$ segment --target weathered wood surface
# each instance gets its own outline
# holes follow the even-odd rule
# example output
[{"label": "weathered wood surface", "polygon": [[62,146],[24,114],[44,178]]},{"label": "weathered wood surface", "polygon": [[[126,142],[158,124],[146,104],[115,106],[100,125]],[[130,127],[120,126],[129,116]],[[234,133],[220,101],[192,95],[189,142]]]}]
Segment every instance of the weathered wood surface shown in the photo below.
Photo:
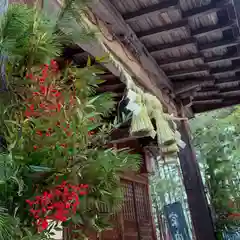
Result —
[{"label": "weathered wood surface", "polygon": [[[174,84],[180,81],[188,81],[194,78],[201,77],[205,78],[212,76],[216,81],[211,83],[218,88],[218,79],[236,76],[238,69],[233,67],[232,71],[230,65],[234,66],[234,62],[239,59],[238,49],[239,41],[239,14],[237,10],[240,4],[233,1],[225,0],[208,0],[204,1],[198,0],[191,0],[187,1],[183,0],[176,1],[154,0],[131,0],[127,1],[121,0],[112,0],[111,3],[123,17],[128,25],[136,34],[143,44],[155,59],[167,76],[171,78]],[[216,68],[230,69],[229,70],[215,73]],[[203,71],[204,66],[208,66],[209,70]],[[224,101],[227,92],[221,95]],[[101,0],[108,3],[108,0]],[[127,34],[124,30],[122,34]]]}]

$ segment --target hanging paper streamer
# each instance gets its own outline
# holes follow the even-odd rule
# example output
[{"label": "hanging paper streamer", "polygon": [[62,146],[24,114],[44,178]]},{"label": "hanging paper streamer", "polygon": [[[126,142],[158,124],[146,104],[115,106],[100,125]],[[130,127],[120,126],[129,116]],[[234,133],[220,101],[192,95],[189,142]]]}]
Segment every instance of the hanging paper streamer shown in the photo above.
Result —
[{"label": "hanging paper streamer", "polygon": [[129,100],[129,102],[127,106],[125,107],[129,110],[132,111],[134,115],[138,115],[139,114],[141,110],[141,106],[140,105],[136,103],[137,94],[131,90],[129,90],[127,96],[127,97]]},{"label": "hanging paper streamer", "polygon": [[171,115],[167,114],[165,114],[165,117],[168,121],[170,125],[171,125],[174,132],[175,139],[177,144],[181,149],[185,148],[186,144],[181,139],[181,135],[179,131],[177,129],[177,123],[176,125],[175,121],[180,121],[187,120],[182,118],[177,118]]}]

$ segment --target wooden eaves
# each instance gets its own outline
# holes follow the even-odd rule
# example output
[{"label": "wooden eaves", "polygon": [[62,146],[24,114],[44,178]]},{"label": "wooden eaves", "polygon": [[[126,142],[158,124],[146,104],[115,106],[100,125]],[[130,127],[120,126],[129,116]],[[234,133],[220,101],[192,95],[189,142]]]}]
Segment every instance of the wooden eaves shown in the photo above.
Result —
[{"label": "wooden eaves", "polygon": [[[187,107],[191,106],[191,110],[196,113],[203,111],[205,105],[207,111],[210,104],[212,109],[219,108],[220,104],[211,100],[211,96],[208,96],[203,105],[198,101],[196,92],[200,91],[204,91],[204,85],[209,85],[214,86],[221,95],[217,96],[222,99],[222,106],[226,106],[238,103],[235,95],[230,93],[227,89],[220,88],[219,84],[227,78],[226,76],[233,77],[238,81],[238,60],[240,59],[239,50],[239,17],[236,13],[237,4],[232,1],[226,0],[213,0],[208,3],[202,4],[202,2],[197,6],[186,7],[186,1],[176,0],[170,0],[152,4],[151,0],[139,1],[117,1],[101,0],[96,4],[91,6],[93,13],[106,25],[108,29],[125,47],[131,51],[133,56],[145,67],[147,63],[155,68],[148,67],[149,72],[154,73],[153,81],[155,81],[161,89],[168,88],[167,92],[173,97],[172,102],[178,101],[189,102]],[[170,38],[174,35],[185,36],[180,38]],[[230,81],[236,88],[240,86],[233,81]],[[156,76],[162,69],[165,74]],[[166,39],[161,43],[154,43],[159,42],[159,38]],[[179,91],[179,82],[183,83]],[[147,26],[147,22],[152,22],[152,25]],[[198,84],[200,80],[206,84]],[[189,101],[185,101],[186,97],[191,99]],[[162,21],[163,16],[168,20]],[[159,19],[159,25],[157,24],[156,19]],[[143,7],[143,2],[147,6]],[[179,15],[178,19],[175,18]]]}]

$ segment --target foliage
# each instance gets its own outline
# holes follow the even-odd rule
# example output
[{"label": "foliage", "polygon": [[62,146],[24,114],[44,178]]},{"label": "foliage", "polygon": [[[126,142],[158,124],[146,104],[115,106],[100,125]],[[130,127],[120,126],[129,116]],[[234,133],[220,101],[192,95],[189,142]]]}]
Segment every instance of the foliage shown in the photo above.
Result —
[{"label": "foliage", "polygon": [[[1,81],[5,80],[7,91],[2,91],[0,99],[1,148],[0,161],[0,207],[7,210],[0,213],[0,239],[20,239],[24,240],[43,239],[51,239],[52,235],[49,229],[43,232],[39,232],[29,211],[26,201],[53,189],[64,181],[74,185],[88,184],[88,193],[80,198],[80,204],[76,214],[64,221],[63,226],[74,224],[79,226],[78,235],[80,240],[91,231],[102,231],[109,226],[108,219],[121,207],[122,195],[119,173],[129,169],[138,170],[139,159],[137,155],[129,154],[127,149],[123,150],[109,149],[107,146],[112,130],[120,125],[116,122],[110,123],[105,120],[115,106],[112,93],[94,95],[96,88],[101,81],[98,76],[104,72],[93,65],[89,60],[85,68],[80,69],[75,66],[66,63],[64,68],[59,69],[57,62],[49,60],[56,58],[61,52],[58,27],[50,22],[43,14],[36,9],[29,8],[24,5],[11,5],[7,13],[0,18],[1,29],[0,38],[0,54],[8,57],[2,63],[2,70]],[[57,224],[51,222],[53,229]],[[58,17],[67,17],[64,13]]]},{"label": "foliage", "polygon": [[240,107],[235,107],[222,111],[206,114],[202,117],[203,121],[205,121],[202,127],[200,118],[196,118],[194,125],[200,124],[199,127],[195,127],[194,136],[194,140],[196,148],[199,154],[198,155],[199,161],[203,163],[204,167],[204,177],[208,188],[216,219],[216,226],[219,231],[221,231],[226,228],[232,228],[239,225],[239,221],[235,218],[230,217],[232,213],[238,213],[240,209],[236,203],[238,202],[240,192],[239,185],[239,171],[240,164],[239,160],[240,146],[240,127],[239,123],[240,117]]}]

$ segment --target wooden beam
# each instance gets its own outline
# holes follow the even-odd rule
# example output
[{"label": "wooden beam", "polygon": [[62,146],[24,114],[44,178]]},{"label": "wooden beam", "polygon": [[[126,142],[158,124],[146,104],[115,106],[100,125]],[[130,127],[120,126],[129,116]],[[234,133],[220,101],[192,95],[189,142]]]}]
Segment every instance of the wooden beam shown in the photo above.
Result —
[{"label": "wooden beam", "polygon": [[203,88],[204,87],[213,86],[214,82],[214,80],[206,80],[202,79],[197,81],[195,80],[189,80],[181,81],[177,82],[174,84],[175,94],[178,95],[182,93],[199,87]]},{"label": "wooden beam", "polygon": [[180,21],[168,24],[154,28],[144,31],[138,32],[136,33],[137,37],[141,38],[152,35],[161,33],[162,32],[168,31],[183,27],[188,27],[188,20],[186,19],[182,20],[180,20]]},{"label": "wooden beam", "polygon": [[193,98],[194,93],[200,90],[202,88],[200,86],[196,88],[182,93],[179,95],[180,100],[181,99],[185,99],[190,97],[192,100]]},{"label": "wooden beam", "polygon": [[205,91],[201,91],[203,90],[199,91],[194,94],[194,98],[197,97],[203,97],[208,96],[206,97],[215,95],[219,94],[219,90]]},{"label": "wooden beam", "polygon": [[[227,90],[229,91],[223,91],[219,94],[223,97],[226,98],[232,98],[234,96],[240,96],[240,89],[236,90],[236,89],[231,91]],[[240,100],[239,101],[240,103]]]},{"label": "wooden beam", "polygon": [[215,50],[219,48],[223,48],[223,47],[225,48],[237,45],[240,43],[240,40],[238,39],[234,40],[225,40],[217,41],[215,42],[202,45],[199,45],[199,50],[201,51],[205,51],[210,49],[214,49]]},{"label": "wooden beam", "polygon": [[187,81],[196,82],[206,82],[211,81],[211,83],[214,83],[215,79],[213,76],[206,76],[204,77],[192,77],[191,79],[183,80],[173,80],[173,84],[175,84],[181,82],[186,82],[184,81],[189,82]]},{"label": "wooden beam", "polygon": [[[104,32],[104,34],[108,34],[110,36],[114,36],[115,41],[108,41],[108,45],[114,45],[118,44],[118,45],[123,47],[120,38],[116,38],[116,36],[123,36],[123,38],[128,39],[131,44],[127,47],[137,49],[138,53],[137,55],[133,55],[128,49],[126,54],[132,57],[130,58],[136,59],[137,64],[142,68],[141,72],[145,71],[148,75],[154,85],[155,84],[158,88],[166,87],[172,90],[172,84],[165,74],[160,68],[157,64],[155,60],[147,50],[146,48],[137,37],[134,31],[130,27],[124,20],[122,16],[109,0],[100,0],[96,1],[93,1],[90,6],[94,16],[92,20],[94,21],[94,17],[98,19],[98,24]],[[122,59],[122,55],[126,55],[122,49],[120,53],[120,61],[126,65],[130,61]],[[129,67],[133,70],[135,64],[135,60],[133,65],[132,63]],[[116,45],[114,50],[113,51],[117,56],[116,50]],[[132,72],[137,75],[137,70]],[[146,82],[146,78],[144,77],[144,78]]]},{"label": "wooden beam", "polygon": [[193,105],[200,105],[211,104],[216,103],[220,103],[224,100],[221,98],[217,98],[219,99],[213,99],[199,100],[195,100],[195,98],[192,102]]},{"label": "wooden beam", "polygon": [[227,67],[222,67],[214,68],[210,70],[210,74],[217,75],[217,74],[221,74],[227,72],[236,72],[240,71],[240,66],[236,66],[232,65]]},{"label": "wooden beam", "polygon": [[[183,180],[187,196],[188,204],[190,212],[195,234],[197,240],[214,240],[216,239],[214,231],[214,227],[209,206],[206,195],[198,163],[196,158],[196,154],[193,148],[192,143],[190,132],[190,128],[188,122],[182,120],[179,125],[179,130],[181,134],[182,138],[186,145],[185,148],[181,149],[179,155],[180,164],[182,172]],[[185,117],[183,108],[181,105],[180,113],[180,117]]]},{"label": "wooden beam", "polygon": [[104,74],[99,75],[100,78],[107,81],[113,81],[118,78],[111,73],[106,73]]},{"label": "wooden beam", "polygon": [[134,12],[129,12],[123,15],[124,20],[128,21],[128,22],[136,19],[148,14],[151,14],[155,12],[159,13],[168,11],[168,9],[173,7],[177,7],[178,3],[178,0],[165,0],[161,2],[150,6],[148,7],[146,7]]},{"label": "wooden beam", "polygon": [[226,54],[218,56],[211,57],[209,58],[205,58],[205,62],[208,63],[217,62],[227,60],[233,60],[238,59],[240,58],[240,54],[238,50],[236,51],[238,52],[227,52]]},{"label": "wooden beam", "polygon": [[121,89],[123,89],[127,86],[123,83],[118,83],[120,84],[107,85],[103,85],[102,87],[100,84],[98,89],[97,87],[97,92],[114,92]]},{"label": "wooden beam", "polygon": [[211,13],[216,12],[222,9],[229,1],[227,0],[223,0],[219,2],[218,0],[212,0],[210,4],[194,8],[183,13],[183,18],[188,18],[195,17],[201,15],[205,15]]},{"label": "wooden beam", "polygon": [[183,92],[190,91],[199,87],[200,85],[200,83],[196,82],[190,82],[190,80],[187,84],[186,82],[184,83],[180,83],[175,85],[175,94],[178,95],[182,94]]},{"label": "wooden beam", "polygon": [[236,99],[226,100],[221,101],[223,102],[208,104],[198,105],[194,105],[192,108],[194,113],[198,113],[214,110],[227,107],[233,106],[239,104],[240,102],[239,100],[240,98]]},{"label": "wooden beam", "polygon": [[223,99],[217,94],[213,95],[207,96],[192,96],[195,98],[192,100],[197,101],[201,101],[210,100],[214,100]]},{"label": "wooden beam", "polygon": [[156,60],[157,62],[160,66],[160,67],[169,65],[170,64],[176,63],[180,63],[192,60],[198,59],[203,57],[200,53],[196,53],[196,54],[184,56],[169,58],[161,60]]},{"label": "wooden beam", "polygon": [[[189,28],[188,23],[188,17],[177,22],[172,23],[157,27],[145,31],[137,32],[136,35],[140,38],[141,38],[152,35],[161,33],[162,32],[174,30],[178,28],[185,27]],[[211,26],[203,27],[192,31],[191,35],[195,37],[199,37],[207,33],[216,31],[220,30],[223,31],[232,28],[233,25],[237,23],[236,22],[235,20],[230,20],[224,24],[218,24]]]},{"label": "wooden beam", "polygon": [[191,86],[201,87],[201,89],[206,88],[212,88],[214,85],[214,80],[206,80],[202,79],[197,81],[196,80],[192,80],[178,81],[174,84],[175,93],[178,94],[182,92],[186,91],[185,89],[189,90],[188,89],[189,86],[191,89]]},{"label": "wooden beam", "polygon": [[138,136],[131,136],[129,132],[129,127],[125,127],[127,128],[116,129],[111,135],[111,141],[108,143],[113,144],[119,143],[135,140],[141,138],[147,137],[146,136],[147,133],[143,133]]},{"label": "wooden beam", "polygon": [[154,46],[148,48],[148,50],[151,54],[155,52],[157,52],[163,50],[179,47],[189,44],[196,44],[196,40],[195,39],[191,37],[191,38],[186,39],[182,39],[182,40],[170,43],[162,44]]},{"label": "wooden beam", "polygon": [[203,80],[201,83],[201,87],[209,87],[214,86],[215,80],[204,80],[204,77]]},{"label": "wooden beam", "polygon": [[188,75],[196,73],[209,71],[209,67],[205,65],[201,66],[185,69],[183,70],[172,71],[170,72],[166,71],[166,74],[169,75],[167,76],[171,78],[178,77]]},{"label": "wooden beam", "polygon": [[200,37],[210,32],[219,31],[219,30],[224,31],[228,29],[231,29],[234,24],[235,26],[236,22],[235,20],[229,20],[227,23],[223,24],[219,24],[219,23],[215,25],[204,27],[194,30],[193,30],[191,35],[195,37]]},{"label": "wooden beam", "polygon": [[231,76],[231,77],[222,78],[218,78],[216,81],[216,83],[224,83],[228,82],[235,81],[239,80],[239,77],[235,76]]},{"label": "wooden beam", "polygon": [[200,93],[201,92],[215,91],[217,90],[219,91],[219,89],[214,85],[216,84],[209,86],[202,86]]},{"label": "wooden beam", "polygon": [[232,84],[234,85],[230,85],[220,88],[218,89],[220,89],[220,93],[223,93],[230,92],[238,90],[239,92],[240,88],[240,81],[237,81]]},{"label": "wooden beam", "polygon": [[220,83],[216,82],[215,84],[218,88],[223,89],[228,89],[233,87],[234,88],[238,86],[240,86],[240,78],[239,76],[239,80],[232,81],[226,82],[218,82]]}]

